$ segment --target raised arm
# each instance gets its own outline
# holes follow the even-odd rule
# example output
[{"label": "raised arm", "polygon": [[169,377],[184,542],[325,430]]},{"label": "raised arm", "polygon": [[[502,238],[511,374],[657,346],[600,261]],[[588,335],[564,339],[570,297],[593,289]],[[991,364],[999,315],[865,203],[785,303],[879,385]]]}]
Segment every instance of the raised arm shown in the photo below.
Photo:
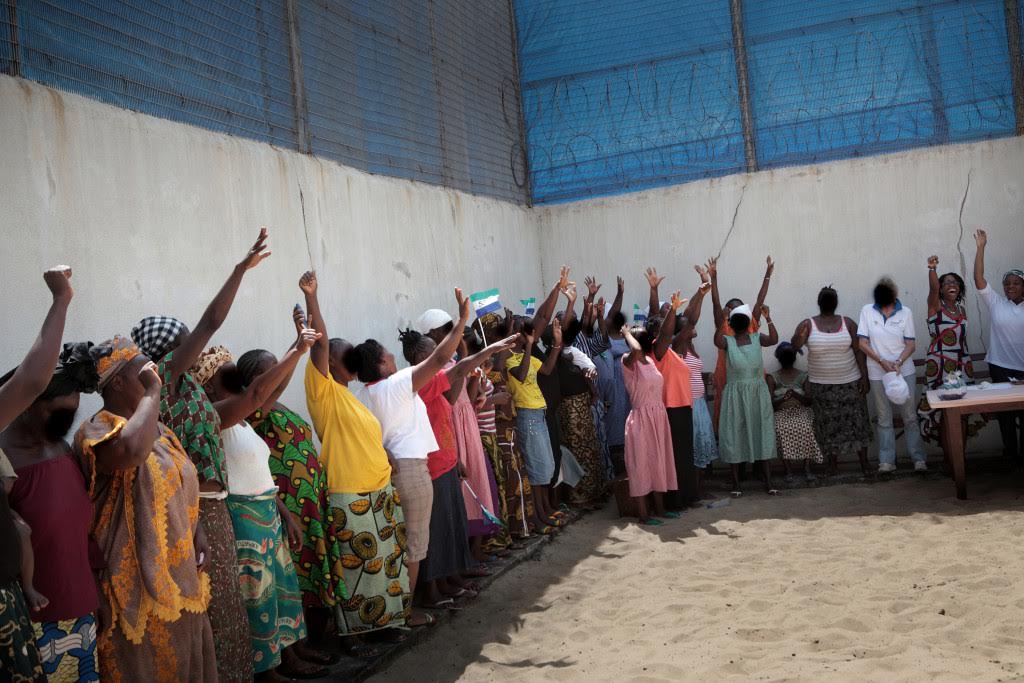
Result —
[{"label": "raised arm", "polygon": [[144,389],[144,393],[133,414],[128,420],[117,437],[96,445],[94,449],[98,469],[106,473],[134,469],[144,463],[152,452],[153,446],[159,435],[158,417],[159,413],[161,382],[154,363],[149,362],[139,370],[138,377]]},{"label": "raised arm", "polygon": [[242,393],[230,396],[213,404],[221,419],[222,426],[226,428],[240,423],[259,408],[267,403],[270,397],[281,383],[293,373],[299,359],[315,343],[319,336],[315,329],[309,328],[302,331],[298,344],[289,350],[277,363],[264,373],[258,376]]},{"label": "raised arm", "polygon": [[635,339],[631,333],[628,325],[624,325],[621,329],[623,337],[629,347],[629,353],[623,357],[623,361],[627,366],[631,367],[636,363],[648,363],[639,342]]},{"label": "raised arm", "polygon": [[547,349],[547,354],[544,362],[539,370],[539,374],[546,375],[550,375],[555,370],[558,358],[563,348],[561,323],[557,319],[552,322],[553,338],[553,342],[551,347]]},{"label": "raised arm", "polygon": [[525,383],[529,373],[530,361],[532,357],[532,349],[535,341],[536,331],[531,334],[523,333],[524,345],[522,360],[519,365],[513,368],[507,368],[508,375],[514,378],[521,383]]},{"label": "raised arm", "polygon": [[261,228],[258,239],[239,263],[234,268],[227,280],[207,308],[193,330],[184,339],[174,353],[168,369],[174,386],[182,374],[192,367],[215,333],[223,324],[230,310],[239,287],[246,271],[255,267],[272,254],[267,250],[266,241],[268,236],[266,228]]},{"label": "raised arm", "polygon": [[940,307],[940,285],[937,273],[937,268],[939,261],[938,256],[934,255],[928,258],[928,268],[929,290],[927,300],[928,317],[930,317],[936,314]]},{"label": "raised arm", "polygon": [[768,335],[760,335],[761,347],[769,347],[778,344],[779,336],[776,328],[770,316],[770,312],[769,308],[766,304],[762,304],[761,309],[767,323],[768,329]]},{"label": "raised arm", "polygon": [[[293,376],[295,365],[291,370],[279,383],[259,408],[262,413],[265,413],[272,409],[288,386]],[[307,318],[303,310],[300,306],[296,305],[293,311],[293,321],[296,327],[297,337],[286,352],[296,348],[302,338],[302,334],[308,323]]]},{"label": "raised arm", "polygon": [[607,316],[605,316],[608,321],[614,319],[617,313],[621,312],[624,293],[624,280],[620,277],[617,276],[617,292]]},{"label": "raised arm", "polygon": [[752,310],[752,321],[758,321],[762,314],[762,308],[766,299],[770,283],[774,268],[774,262],[769,254],[766,261],[766,269],[760,290],[759,290],[754,308]]},{"label": "raised arm", "polygon": [[645,276],[649,284],[649,304],[648,319],[652,318],[660,314],[660,306],[659,287],[665,278],[658,276],[656,268],[650,267],[645,270]]},{"label": "raised arm", "polygon": [[681,291],[676,291],[671,295],[670,302],[670,310],[662,322],[659,333],[654,345],[654,353],[657,360],[661,361],[670,348],[675,332],[676,314],[679,308],[685,304],[686,300],[681,298]]},{"label": "raised arm", "polygon": [[985,289],[988,285],[984,274],[985,268],[984,261],[987,242],[987,234],[985,230],[980,229],[975,233],[976,247],[976,255],[974,263],[974,278],[975,286],[979,291]]},{"label": "raised arm", "polygon": [[564,329],[567,329],[575,318],[575,305],[578,295],[575,283],[571,281],[562,292],[566,297],[567,301],[561,322]]},{"label": "raised arm", "polygon": [[463,385],[470,373],[485,362],[490,357],[502,351],[509,349],[517,339],[518,335],[513,335],[509,337],[494,343],[486,347],[479,352],[462,359],[449,369],[446,374],[450,384],[453,388],[457,387],[458,391],[453,391],[454,395],[448,395],[449,402],[454,404],[457,399]]},{"label": "raised arm", "polygon": [[673,349],[679,353],[684,353],[688,339],[683,333],[688,330],[695,328],[700,318],[703,299],[711,288],[710,279],[706,270],[700,266],[694,266],[702,281],[683,314],[682,324],[677,331],[672,343]]},{"label": "raised arm", "polygon": [[468,297],[463,296],[462,290],[456,287],[455,296],[458,304],[460,317],[458,321],[441,343],[437,345],[429,357],[412,368],[412,391],[417,392],[428,383],[450,361],[463,337],[463,333],[470,316],[470,303]]},{"label": "raised arm", "polygon": [[598,331],[604,340],[607,340],[608,334],[608,324],[607,319],[604,314],[605,306],[605,301],[603,297],[599,297],[592,308],[592,314]]},{"label": "raised arm", "polygon": [[61,351],[61,345],[68,308],[73,296],[73,290],[70,284],[72,272],[68,266],[58,266],[45,272],[43,278],[52,295],[52,303],[44,319],[39,335],[11,378],[0,389],[0,431],[5,428],[31,405],[48,386]]},{"label": "raised arm", "polygon": [[324,317],[321,311],[318,299],[318,284],[315,271],[308,271],[300,277],[299,286],[304,295],[309,321],[307,325],[315,330],[319,336],[310,351],[310,359],[317,371],[324,377],[330,377],[329,362],[329,338]]},{"label": "raised arm", "polygon": [[724,320],[724,311],[721,304],[718,284],[717,261],[717,257],[711,257],[707,264],[707,269],[711,283],[711,287],[713,311],[714,323],[716,331],[722,328]]},{"label": "raised arm", "polygon": [[560,292],[570,284],[568,279],[570,271],[569,267],[562,265],[560,273],[560,278],[549,293],[547,297],[538,309],[532,320],[532,324],[534,329],[538,334],[544,330],[550,322],[554,314]]}]

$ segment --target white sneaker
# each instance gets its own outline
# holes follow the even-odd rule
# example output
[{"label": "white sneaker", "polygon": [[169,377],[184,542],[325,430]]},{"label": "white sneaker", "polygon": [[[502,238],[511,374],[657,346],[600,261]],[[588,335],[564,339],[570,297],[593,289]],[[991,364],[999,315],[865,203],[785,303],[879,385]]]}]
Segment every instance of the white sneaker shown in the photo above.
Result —
[{"label": "white sneaker", "polygon": [[895,464],[887,463],[880,463],[878,467],[878,473],[883,474],[895,472],[897,468],[896,468]]},{"label": "white sneaker", "polygon": [[918,461],[914,463],[914,468],[915,472],[927,472],[928,468],[925,461]]}]

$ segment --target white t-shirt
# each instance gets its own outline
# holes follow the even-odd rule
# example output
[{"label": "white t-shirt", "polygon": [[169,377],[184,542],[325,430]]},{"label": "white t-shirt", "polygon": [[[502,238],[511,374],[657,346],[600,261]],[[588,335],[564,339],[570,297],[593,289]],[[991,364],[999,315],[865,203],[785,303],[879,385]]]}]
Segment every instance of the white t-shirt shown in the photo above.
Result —
[{"label": "white t-shirt", "polygon": [[228,477],[228,493],[238,495],[257,496],[272,491],[276,493],[277,486],[270,470],[269,461],[271,452],[265,441],[247,422],[244,421],[221,431],[221,435]]},{"label": "white t-shirt", "polygon": [[1024,371],[1024,302],[1016,304],[994,290],[990,284],[978,292],[989,311],[990,319],[990,335],[989,348],[986,359],[987,362],[1011,370]]},{"label": "white t-shirt", "polygon": [[426,410],[426,405],[412,387],[412,368],[405,368],[378,382],[360,387],[355,396],[376,416],[382,427],[384,447],[393,459],[426,459],[428,454],[439,449]]},{"label": "white t-shirt", "polygon": [[[868,339],[871,347],[878,356],[889,361],[897,361],[905,349],[906,342],[916,339],[912,313],[897,300],[894,312],[886,318],[875,304],[868,304],[862,308],[858,324],[858,337]],[[881,380],[886,373],[877,362],[870,357],[866,360],[869,380]],[[901,369],[901,375],[906,376],[916,374],[912,358],[907,358]]]},{"label": "white t-shirt", "polygon": [[573,364],[574,365],[584,371],[596,371],[596,366],[588,356],[582,351],[575,347],[568,347],[566,350],[570,357]]}]

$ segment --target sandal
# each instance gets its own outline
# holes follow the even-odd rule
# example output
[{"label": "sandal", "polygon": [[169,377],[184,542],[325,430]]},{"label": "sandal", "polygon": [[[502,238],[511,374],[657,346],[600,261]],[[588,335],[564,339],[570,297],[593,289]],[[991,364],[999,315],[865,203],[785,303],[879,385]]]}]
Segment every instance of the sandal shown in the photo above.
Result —
[{"label": "sandal", "polygon": [[767,494],[770,496],[779,496],[781,495],[781,491],[777,489],[772,488],[767,490]]},{"label": "sandal", "polygon": [[536,533],[543,535],[552,535],[556,534],[559,530],[559,528],[554,526],[544,526],[536,530]]},{"label": "sandal", "polygon": [[730,495],[734,498],[740,498],[743,494],[744,493],[740,490],[732,490],[734,491],[730,491]]},{"label": "sandal", "polygon": [[678,512],[672,511],[667,511],[659,515],[656,516],[668,519],[680,519],[682,515]]},{"label": "sandal", "polygon": [[436,618],[432,614],[426,613],[418,613],[417,616],[421,616],[423,619],[422,623],[413,623],[411,619],[406,621],[406,625],[412,628],[431,627],[435,626],[438,622]]},{"label": "sandal", "polygon": [[465,599],[467,600],[476,598],[479,594],[479,592],[468,587],[459,588],[456,592],[449,595],[450,598],[455,599]]},{"label": "sandal", "polygon": [[462,610],[461,606],[457,605],[454,599],[449,597],[450,598],[444,598],[434,603],[426,603],[422,604],[423,609],[438,610],[448,610],[453,611]]},{"label": "sandal", "polygon": [[646,520],[641,520],[640,523],[641,525],[654,526],[661,526],[665,523],[655,517],[651,517]]}]

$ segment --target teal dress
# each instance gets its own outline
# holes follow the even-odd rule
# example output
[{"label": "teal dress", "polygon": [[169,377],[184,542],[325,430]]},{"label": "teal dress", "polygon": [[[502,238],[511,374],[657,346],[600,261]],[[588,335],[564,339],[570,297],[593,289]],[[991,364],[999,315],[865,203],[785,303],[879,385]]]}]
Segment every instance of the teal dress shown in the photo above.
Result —
[{"label": "teal dress", "polygon": [[719,441],[720,461],[733,464],[773,459],[776,455],[774,415],[771,396],[765,381],[759,333],[750,333],[749,338],[750,343],[745,346],[738,345],[734,337],[725,336],[727,379],[721,398],[722,404],[719,427]]}]

